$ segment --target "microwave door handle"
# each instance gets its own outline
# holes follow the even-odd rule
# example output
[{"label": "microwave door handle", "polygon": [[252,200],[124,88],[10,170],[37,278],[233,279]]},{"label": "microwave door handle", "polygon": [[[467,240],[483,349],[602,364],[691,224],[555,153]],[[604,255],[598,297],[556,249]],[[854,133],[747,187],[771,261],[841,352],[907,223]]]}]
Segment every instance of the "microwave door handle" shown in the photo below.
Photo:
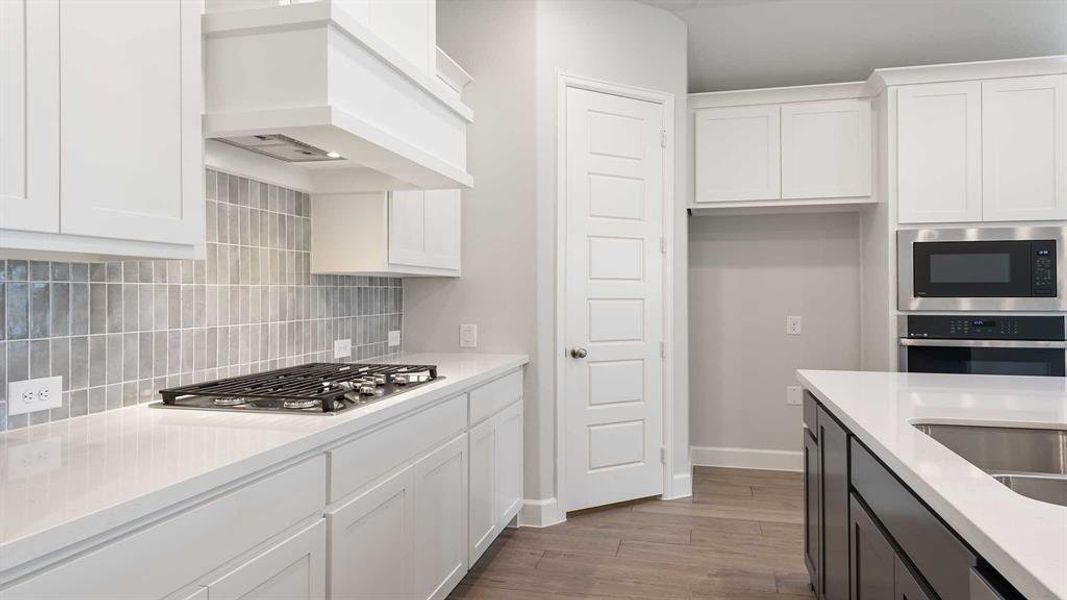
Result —
[{"label": "microwave door handle", "polygon": [[950,347],[1008,348],[1027,349],[1067,349],[1067,341],[1004,340],[981,340],[959,339],[923,339],[899,338],[899,346]]}]

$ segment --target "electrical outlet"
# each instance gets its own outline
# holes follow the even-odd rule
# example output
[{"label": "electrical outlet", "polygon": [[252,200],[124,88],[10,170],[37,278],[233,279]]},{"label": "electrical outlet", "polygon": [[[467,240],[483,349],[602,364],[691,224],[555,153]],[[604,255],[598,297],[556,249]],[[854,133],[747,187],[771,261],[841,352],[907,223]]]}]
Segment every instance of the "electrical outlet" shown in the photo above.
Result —
[{"label": "electrical outlet", "polygon": [[477,348],[477,324],[460,324],[460,337],[459,346],[462,348]]},{"label": "electrical outlet", "polygon": [[389,330],[388,333],[388,346],[393,347],[400,346],[401,342],[401,330]]},{"label": "electrical outlet", "polygon": [[798,336],[802,334],[802,316],[787,316],[786,321],[786,334],[789,335]]},{"label": "electrical outlet", "polygon": [[334,359],[343,358],[350,358],[352,353],[351,340],[346,338],[344,339],[338,339],[334,341]]},{"label": "electrical outlet", "polygon": [[786,404],[792,406],[798,406],[802,404],[802,390],[801,386],[787,386],[786,391]]},{"label": "electrical outlet", "polygon": [[28,413],[59,407],[62,403],[62,376],[10,382],[8,392],[8,415],[14,415]]}]

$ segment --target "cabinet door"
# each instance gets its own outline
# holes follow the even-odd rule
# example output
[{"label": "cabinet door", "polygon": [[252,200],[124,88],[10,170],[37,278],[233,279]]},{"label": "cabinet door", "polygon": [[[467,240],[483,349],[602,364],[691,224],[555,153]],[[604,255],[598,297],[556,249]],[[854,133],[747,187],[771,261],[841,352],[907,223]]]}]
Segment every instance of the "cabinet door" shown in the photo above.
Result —
[{"label": "cabinet door", "polygon": [[0,228],[48,232],[59,231],[59,82],[59,0],[3,0],[0,4]]},{"label": "cabinet door", "polygon": [[498,531],[503,529],[518,512],[521,506],[523,493],[523,407],[521,400],[503,411],[494,418],[495,470],[495,509]]},{"label": "cabinet door", "polygon": [[849,484],[848,461],[848,432],[820,407],[818,413],[818,435],[820,487],[819,496],[821,505],[820,520],[822,531],[821,590],[825,600],[849,600]]},{"label": "cabinet door", "polygon": [[780,112],[778,105],[756,106],[697,110],[694,115],[694,139],[695,199],[696,203],[779,199],[781,195],[781,173]]},{"label": "cabinet door", "polygon": [[983,221],[993,221],[1067,219],[1067,74],[982,81]]},{"label": "cabinet door", "polygon": [[460,190],[438,190],[420,191],[391,191],[389,207],[389,262],[394,265],[453,270],[459,270],[460,242]]},{"label": "cabinet door", "polygon": [[850,535],[851,539],[850,572],[852,584],[852,600],[896,600],[895,589],[895,565],[899,560],[889,541],[859,501],[853,496],[851,500]]},{"label": "cabinet door", "polygon": [[816,597],[821,597],[821,549],[821,529],[818,491],[820,486],[819,479],[818,447],[816,441],[806,427],[803,431],[804,484],[804,506],[805,510],[804,549],[805,561]]},{"label": "cabinet door", "polygon": [[898,218],[901,223],[980,221],[982,217],[981,128],[981,85],[977,81],[903,86],[897,92],[897,176]]},{"label": "cabinet door", "polygon": [[469,448],[469,553],[468,560],[471,565],[479,558],[493,541],[496,530],[496,518],[494,502],[496,496],[495,483],[496,471],[494,462],[495,444],[495,421],[491,418],[470,429],[468,434]]},{"label": "cabinet door", "polygon": [[424,249],[425,255],[423,266],[435,268],[459,270],[460,263],[461,190],[427,190],[425,194],[425,223],[424,227],[425,235]]},{"label": "cabinet door", "polygon": [[62,190],[61,233],[189,245],[203,242],[204,222],[203,142],[200,125],[202,110],[200,2],[177,0],[130,2],[122,0],[60,1],[61,47],[60,54],[61,186]]},{"label": "cabinet door", "polygon": [[467,509],[467,436],[463,434],[440,447],[413,465],[415,510],[414,533],[414,587],[416,600],[444,599],[466,573],[467,561]]},{"label": "cabinet door", "polygon": [[326,576],[325,570],[326,528],[324,521],[319,521],[207,585],[209,600],[312,600],[325,598]]},{"label": "cabinet door", "polygon": [[924,587],[912,573],[899,556],[896,556],[894,570],[894,600],[932,600],[932,596],[926,593]]},{"label": "cabinet door", "polygon": [[425,256],[425,192],[420,190],[390,191],[388,211],[389,228],[388,243],[389,263],[401,265],[420,266]]},{"label": "cabinet door", "polygon": [[787,199],[853,197],[869,196],[871,192],[871,125],[869,100],[847,100],[809,102],[781,105],[782,181],[782,197]]},{"label": "cabinet door", "polygon": [[326,514],[329,531],[328,583],[330,598],[391,599],[412,598],[413,591],[412,578],[413,572],[414,512],[413,467],[409,467],[374,487],[337,509]]}]

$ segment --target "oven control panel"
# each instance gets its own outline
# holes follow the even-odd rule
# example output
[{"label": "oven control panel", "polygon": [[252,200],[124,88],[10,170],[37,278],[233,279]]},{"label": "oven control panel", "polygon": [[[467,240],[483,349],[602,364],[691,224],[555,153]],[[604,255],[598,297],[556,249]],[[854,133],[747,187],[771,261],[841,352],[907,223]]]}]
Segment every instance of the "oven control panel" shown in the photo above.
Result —
[{"label": "oven control panel", "polygon": [[1041,240],[1031,242],[1031,258],[1032,296],[1037,297],[1057,297],[1057,289],[1056,240]]},{"label": "oven control panel", "polygon": [[1009,340],[1065,340],[1065,321],[1063,317],[1051,316],[1022,316],[1000,315],[991,316],[971,315],[907,315],[907,337],[923,339],[986,339]]}]

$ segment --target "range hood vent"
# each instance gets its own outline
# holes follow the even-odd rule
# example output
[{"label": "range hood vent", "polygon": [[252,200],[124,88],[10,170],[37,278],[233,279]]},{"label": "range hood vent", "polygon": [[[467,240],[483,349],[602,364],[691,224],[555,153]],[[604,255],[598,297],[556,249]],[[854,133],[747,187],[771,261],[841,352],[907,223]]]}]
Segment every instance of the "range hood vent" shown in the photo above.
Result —
[{"label": "range hood vent", "polygon": [[224,143],[279,160],[292,163],[301,163],[346,160],[341,155],[335,152],[330,152],[281,134],[259,134],[246,136],[211,138]]}]

